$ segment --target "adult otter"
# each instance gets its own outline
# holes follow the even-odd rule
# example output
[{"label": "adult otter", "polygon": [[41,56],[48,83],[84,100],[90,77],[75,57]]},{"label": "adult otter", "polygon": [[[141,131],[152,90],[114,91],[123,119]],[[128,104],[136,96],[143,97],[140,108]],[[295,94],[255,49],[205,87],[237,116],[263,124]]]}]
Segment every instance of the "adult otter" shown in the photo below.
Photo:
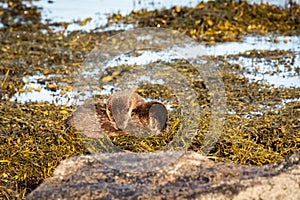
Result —
[{"label": "adult otter", "polygon": [[117,136],[129,133],[139,134],[140,133],[150,132],[155,133],[166,132],[167,126],[166,124],[168,116],[166,107],[157,101],[145,102],[141,96],[134,92],[127,90],[114,93],[109,97],[106,104],[102,102],[88,103],[78,107],[66,121],[67,127],[72,127],[81,133],[89,137],[98,138],[102,138],[105,134],[109,136]]}]

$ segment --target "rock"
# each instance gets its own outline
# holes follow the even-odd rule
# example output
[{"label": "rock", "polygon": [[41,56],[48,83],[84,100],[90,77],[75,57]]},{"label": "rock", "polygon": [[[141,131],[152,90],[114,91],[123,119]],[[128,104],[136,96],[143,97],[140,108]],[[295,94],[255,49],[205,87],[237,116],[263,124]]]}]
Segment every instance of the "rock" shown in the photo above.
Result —
[{"label": "rock", "polygon": [[55,171],[53,177],[48,178],[37,188],[27,196],[27,199],[143,199],[251,199],[300,199],[300,152],[296,152],[285,158],[282,162],[261,167],[254,167],[223,162],[216,162],[194,152],[168,151],[170,152],[146,153],[115,153],[84,155],[70,158],[61,162]]}]

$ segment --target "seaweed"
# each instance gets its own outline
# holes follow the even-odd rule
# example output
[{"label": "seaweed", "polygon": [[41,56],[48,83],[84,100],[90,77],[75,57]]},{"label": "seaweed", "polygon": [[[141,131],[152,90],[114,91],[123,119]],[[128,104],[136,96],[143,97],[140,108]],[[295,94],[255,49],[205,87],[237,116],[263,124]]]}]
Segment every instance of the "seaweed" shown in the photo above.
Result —
[{"label": "seaweed", "polygon": [[[103,141],[83,137],[74,130],[65,128],[65,120],[75,109],[65,105],[57,105],[47,102],[34,102],[20,103],[11,99],[15,94],[39,90],[39,88],[24,88],[24,78],[30,75],[43,74],[47,78],[39,80],[39,85],[45,85],[48,90],[61,90],[60,96],[67,95],[72,89],[72,73],[80,68],[82,62],[97,43],[120,31],[93,32],[74,31],[67,34],[65,29],[70,23],[63,22],[59,23],[42,22],[40,10],[21,1],[5,1],[1,4],[0,19],[2,26],[0,29],[0,175],[0,199],[22,199],[46,178],[51,176],[61,160],[77,155],[84,154],[99,150]],[[293,151],[300,149],[300,89],[296,87],[287,88],[275,87],[263,81],[251,81],[244,76],[245,68],[238,64],[230,64],[229,59],[235,59],[239,57],[252,58],[261,63],[264,58],[273,67],[270,73],[281,74],[272,60],[286,64],[286,69],[294,73],[290,76],[299,76],[299,67],[294,64],[295,55],[290,51],[265,51],[251,51],[235,55],[229,55],[211,58],[218,64],[218,68],[224,82],[226,91],[226,100],[228,112],[222,134],[217,143],[208,156],[214,160],[259,166],[277,162]],[[300,10],[298,4],[290,3],[288,7],[282,8],[266,4],[249,4],[243,1],[217,1],[205,3],[201,2],[194,8],[184,8],[176,7],[166,10],[148,11],[144,10],[132,12],[129,16],[113,15],[108,18],[109,23],[138,23],[139,27],[150,26],[172,28],[187,34],[195,39],[209,43],[240,40],[246,34],[270,34],[292,35],[299,34],[299,22]],[[169,133],[165,135],[157,135],[147,138],[138,138],[128,135],[117,137],[105,138],[121,149],[134,152],[152,152],[160,149],[171,141],[181,124],[180,107],[171,92],[160,86],[141,85],[137,92],[142,96],[162,100],[172,105],[175,110],[169,111]],[[196,91],[200,106],[209,108],[210,102],[208,91],[203,81],[189,64],[179,61],[169,64],[189,79],[192,87]],[[210,112],[205,112],[199,119],[199,130],[188,149],[202,154],[201,146],[205,135],[209,134]],[[112,71],[102,80],[107,84],[117,80],[122,74]],[[85,140],[90,140],[96,149],[86,149]],[[297,99],[283,104],[284,99]],[[249,73],[260,73],[254,68]],[[61,31],[55,31],[55,27],[62,27]],[[127,66],[117,66],[125,70]]]}]

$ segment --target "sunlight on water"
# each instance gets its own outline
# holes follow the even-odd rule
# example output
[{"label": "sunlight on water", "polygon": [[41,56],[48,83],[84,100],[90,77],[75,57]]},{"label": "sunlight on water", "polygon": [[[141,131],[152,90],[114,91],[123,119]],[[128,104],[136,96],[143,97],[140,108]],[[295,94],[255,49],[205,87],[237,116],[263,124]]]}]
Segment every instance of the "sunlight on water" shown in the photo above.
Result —
[{"label": "sunlight on water", "polygon": [[[85,1],[73,0],[66,0],[62,1],[54,1],[52,4],[47,1],[34,1],[33,4],[38,5],[42,10],[42,19],[52,19],[52,22],[82,20],[91,16],[92,20],[84,26],[80,26],[77,24],[72,24],[68,27],[68,31],[79,30],[90,30],[106,24],[108,15],[114,13],[119,13],[124,15],[128,14],[133,10],[138,10],[144,8],[149,10],[167,8],[174,6],[187,6],[192,7],[196,6],[199,1],[194,0],[186,1],[150,1],[124,0],[120,1],[108,0],[89,0]],[[199,45],[206,51],[208,55],[216,56],[221,55],[228,55],[242,53],[252,50],[274,50],[278,49],[285,50],[290,50],[299,55],[300,49],[300,36],[279,36],[275,38],[280,42],[274,43],[275,36],[247,36],[240,42],[219,43],[211,46]],[[267,65],[260,61],[253,67],[253,60],[242,57],[236,61],[228,60],[232,63],[238,63],[248,71],[251,71],[255,67],[259,69],[258,73],[245,73],[244,75],[252,81],[256,81],[263,80],[276,87],[300,87],[300,80],[299,76],[289,76],[289,72],[285,72],[283,64],[278,67],[284,72],[277,74],[264,73],[264,71],[269,70]],[[35,75],[24,78],[25,85],[24,90],[26,91],[28,87],[35,88],[40,87],[40,91],[32,91],[14,95],[13,100],[17,100],[21,102],[34,101],[45,101],[52,102],[56,104],[71,104],[70,97],[68,96],[61,97],[60,90],[54,91],[47,90],[45,86],[38,83],[38,80],[46,77],[42,75]],[[133,57],[127,55],[123,55],[111,61],[109,65],[113,66],[125,64],[136,64],[141,65],[161,60],[168,61],[178,58],[171,53],[164,51],[159,52],[145,51],[138,56]],[[287,1],[285,0],[265,0],[262,2],[269,2],[276,5],[285,6]],[[132,28],[132,25],[122,25],[119,27],[111,26],[104,30],[128,29]],[[110,87],[106,86],[99,94],[111,94],[112,88]],[[300,59],[298,55],[295,60],[294,66],[300,66]],[[250,2],[260,3],[261,0],[253,0]]]},{"label": "sunlight on water", "polygon": [[[158,0],[124,0],[120,1],[116,0],[87,0],[83,1],[79,0],[65,0],[61,1],[57,0],[52,3],[48,3],[48,1],[34,1],[33,4],[39,7],[43,8],[42,15],[43,20],[50,19],[55,22],[59,22],[64,21],[71,22],[75,20],[83,20],[87,18],[93,18],[86,26],[81,26],[77,24],[73,24],[69,25],[67,31],[78,30],[90,30],[96,27],[102,26],[107,23],[107,16],[114,13],[119,13],[123,15],[128,15],[132,10],[136,11],[142,9],[152,10],[157,9],[161,9],[165,8],[168,9],[174,6],[180,6],[194,7],[201,1],[197,0],[189,0],[185,1],[179,0],[166,1]],[[258,3],[263,2],[272,4],[283,7],[287,5],[288,0],[251,0],[247,2]],[[132,28],[132,26],[124,26],[128,28]],[[300,2],[300,0],[295,0],[295,2]],[[114,30],[117,27],[113,26]]]}]

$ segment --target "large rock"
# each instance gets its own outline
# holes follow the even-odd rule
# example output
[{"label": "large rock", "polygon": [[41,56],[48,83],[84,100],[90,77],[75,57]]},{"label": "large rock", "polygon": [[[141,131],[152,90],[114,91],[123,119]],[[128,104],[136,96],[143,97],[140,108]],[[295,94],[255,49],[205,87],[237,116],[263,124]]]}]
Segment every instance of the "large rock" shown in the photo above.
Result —
[{"label": "large rock", "polygon": [[234,199],[300,199],[300,153],[296,152],[277,164],[260,167],[253,167],[222,162],[215,162],[205,157],[193,152],[162,152],[154,154],[144,154],[123,153],[101,154],[84,155],[70,158],[62,162],[56,169],[53,177],[47,179],[26,198],[31,199],[127,199],[131,198],[136,199]]}]

